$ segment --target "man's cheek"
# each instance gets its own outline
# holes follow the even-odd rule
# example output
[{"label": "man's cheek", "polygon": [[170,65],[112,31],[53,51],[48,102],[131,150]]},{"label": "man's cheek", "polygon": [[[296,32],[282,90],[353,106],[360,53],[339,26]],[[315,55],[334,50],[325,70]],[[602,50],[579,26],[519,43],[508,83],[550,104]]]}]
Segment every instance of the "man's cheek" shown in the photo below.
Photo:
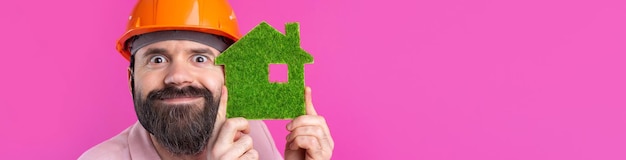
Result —
[{"label": "man's cheek", "polygon": [[204,87],[210,91],[214,96],[211,98],[219,98],[219,97],[221,94],[221,89],[223,85],[223,83],[222,82],[212,81],[210,82],[206,82],[204,83]]},{"label": "man's cheek", "polygon": [[158,86],[156,82],[160,82],[153,78],[151,79],[139,78],[141,79],[135,79],[135,90],[141,93],[142,97],[140,98],[146,99],[149,94],[151,91],[155,91],[163,88],[164,87]]}]

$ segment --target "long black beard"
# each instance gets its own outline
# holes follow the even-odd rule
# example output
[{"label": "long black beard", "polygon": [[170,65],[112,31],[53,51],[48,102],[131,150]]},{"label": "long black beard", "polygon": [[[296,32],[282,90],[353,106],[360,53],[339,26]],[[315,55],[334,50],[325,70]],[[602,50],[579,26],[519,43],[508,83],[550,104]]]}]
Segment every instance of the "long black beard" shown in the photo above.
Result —
[{"label": "long black beard", "polygon": [[[208,89],[189,86],[180,89],[173,86],[167,86],[160,90],[155,90],[150,92],[145,100],[142,99],[141,93],[133,91],[133,98],[136,112],[138,119],[142,126],[154,136],[160,145],[175,155],[196,155],[204,150],[213,131],[220,99],[214,100],[213,95]],[[200,95],[205,100],[200,104],[171,105],[163,104],[159,100],[164,98],[179,97],[199,97]]]}]

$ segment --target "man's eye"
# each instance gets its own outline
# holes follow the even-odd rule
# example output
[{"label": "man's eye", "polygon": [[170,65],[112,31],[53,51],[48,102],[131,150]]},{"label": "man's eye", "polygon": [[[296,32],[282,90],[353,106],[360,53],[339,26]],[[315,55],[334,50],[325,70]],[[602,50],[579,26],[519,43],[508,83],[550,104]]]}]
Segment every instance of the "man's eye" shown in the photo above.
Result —
[{"label": "man's eye", "polygon": [[193,57],[193,60],[196,62],[202,63],[208,61],[208,57],[203,55],[197,55]]},{"label": "man's eye", "polygon": [[150,61],[152,63],[162,63],[166,62],[166,61],[165,57],[161,56],[155,56],[151,58]]}]

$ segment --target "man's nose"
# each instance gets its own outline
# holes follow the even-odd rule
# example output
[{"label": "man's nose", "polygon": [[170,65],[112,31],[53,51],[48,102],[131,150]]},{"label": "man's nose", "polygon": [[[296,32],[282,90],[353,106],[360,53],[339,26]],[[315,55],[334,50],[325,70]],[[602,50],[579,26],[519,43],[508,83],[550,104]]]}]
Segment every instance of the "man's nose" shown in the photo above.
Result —
[{"label": "man's nose", "polygon": [[172,62],[169,67],[169,71],[165,78],[164,83],[170,85],[179,86],[183,86],[188,84],[192,84],[193,80],[192,74],[186,63],[180,62]]}]

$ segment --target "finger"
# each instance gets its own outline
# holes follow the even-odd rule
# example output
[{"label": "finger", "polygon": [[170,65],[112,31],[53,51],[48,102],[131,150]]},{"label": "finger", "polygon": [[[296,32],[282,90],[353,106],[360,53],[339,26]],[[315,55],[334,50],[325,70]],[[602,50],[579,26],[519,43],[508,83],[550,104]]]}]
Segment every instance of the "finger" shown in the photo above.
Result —
[{"label": "finger", "polygon": [[321,147],[320,144],[316,138],[311,136],[297,136],[294,140],[289,147],[290,150],[295,150],[302,149],[306,150],[307,155],[306,153],[307,158],[314,159],[323,159],[324,155],[324,152]]},{"label": "finger", "polygon": [[226,86],[222,86],[221,90],[223,91],[221,93],[220,104],[218,105],[223,106],[227,106],[228,95],[228,91]]},{"label": "finger", "polygon": [[223,159],[236,159],[242,157],[247,152],[252,149],[253,149],[253,141],[250,135],[243,135],[240,139],[234,142],[228,149],[220,158]]},{"label": "finger", "polygon": [[316,138],[311,136],[297,136],[292,142],[291,140],[289,147],[288,145],[288,149],[293,150],[303,149],[307,150],[312,149],[321,149],[321,147],[318,142]]},{"label": "finger", "polygon": [[242,137],[244,133],[242,132],[237,132],[234,137],[234,140],[232,141],[236,141],[241,137]]},{"label": "finger", "polygon": [[312,100],[311,89],[310,87],[306,87],[305,90],[305,97],[306,109],[307,115],[317,115],[317,113],[313,105]]},{"label": "finger", "polygon": [[320,116],[308,115],[303,115],[298,117],[293,120],[287,125],[287,129],[290,131],[298,127],[305,126],[313,125],[314,126],[318,125],[321,126],[327,126],[325,118]]},{"label": "finger", "polygon": [[325,134],[325,138],[328,138],[329,145],[332,147],[330,148],[334,147],[334,142],[332,138],[330,133],[329,128],[324,117],[318,116],[307,115],[303,115],[298,117],[290,122],[287,126],[287,130],[291,132],[292,132],[297,128],[305,126],[317,126],[323,129]]},{"label": "finger", "polygon": [[321,138],[325,136],[325,132],[322,128],[315,126],[303,126],[295,129],[289,134],[287,135],[286,140],[287,142],[291,142],[292,141],[298,136],[313,136],[317,138],[319,139],[317,140],[323,139]]},{"label": "finger", "polygon": [[310,136],[315,137],[322,148],[330,150],[333,150],[334,146],[334,143],[332,139],[329,135],[325,134],[325,133],[324,129],[318,126],[302,126],[304,127],[299,127],[295,129],[289,134],[287,135],[286,140],[288,142],[293,142],[297,136]]},{"label": "finger", "polygon": [[255,149],[251,149],[249,150],[240,157],[238,158],[241,160],[255,160],[259,159],[259,155],[258,151],[255,150]]},{"label": "finger", "polygon": [[221,95],[219,104],[218,109],[218,117],[225,117],[226,113],[228,97],[228,91],[226,86],[222,86],[221,91]]},{"label": "finger", "polygon": [[250,132],[249,124],[247,120],[243,118],[237,117],[239,118],[231,118],[226,120],[223,124],[219,133],[217,143],[216,145],[225,145],[232,144],[234,141],[235,137],[237,133],[242,132],[246,134]]}]

